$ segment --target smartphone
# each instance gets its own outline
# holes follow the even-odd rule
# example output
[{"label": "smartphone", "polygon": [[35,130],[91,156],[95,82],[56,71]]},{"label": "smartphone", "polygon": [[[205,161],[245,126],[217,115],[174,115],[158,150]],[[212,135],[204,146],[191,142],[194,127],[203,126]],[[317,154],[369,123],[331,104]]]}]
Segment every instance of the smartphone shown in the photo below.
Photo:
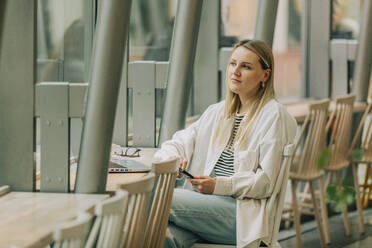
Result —
[{"label": "smartphone", "polygon": [[190,173],[186,171],[181,168],[179,168],[179,172],[183,174],[192,179],[194,178],[194,176],[190,174]]}]

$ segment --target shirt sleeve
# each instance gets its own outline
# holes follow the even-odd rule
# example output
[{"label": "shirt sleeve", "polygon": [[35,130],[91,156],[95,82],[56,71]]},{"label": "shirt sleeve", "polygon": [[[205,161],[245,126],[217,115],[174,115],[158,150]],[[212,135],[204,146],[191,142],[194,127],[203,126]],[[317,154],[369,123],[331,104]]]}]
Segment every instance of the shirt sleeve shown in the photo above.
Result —
[{"label": "shirt sleeve", "polygon": [[154,155],[155,159],[162,161],[167,159],[171,157],[185,157],[189,162],[193,152],[195,144],[195,140],[199,129],[200,119],[199,120],[190,125],[188,128],[178,131],[173,135],[171,140],[166,141],[161,145],[161,149],[157,151]]},{"label": "shirt sleeve", "polygon": [[[250,168],[252,169],[240,170],[230,177],[218,177],[216,180],[216,186],[213,194],[224,195],[231,195],[239,199],[250,198],[259,199],[271,196],[279,173],[282,159],[282,153],[285,145],[293,142],[296,132],[297,126],[295,120],[288,114],[284,115],[278,114],[270,116],[265,123],[268,123],[265,128],[264,126],[260,129],[264,134],[262,140],[260,141],[256,152],[252,151],[246,151],[247,155],[248,155],[246,160],[233,161],[239,164],[234,168]],[[248,165],[243,163],[250,163]]]}]

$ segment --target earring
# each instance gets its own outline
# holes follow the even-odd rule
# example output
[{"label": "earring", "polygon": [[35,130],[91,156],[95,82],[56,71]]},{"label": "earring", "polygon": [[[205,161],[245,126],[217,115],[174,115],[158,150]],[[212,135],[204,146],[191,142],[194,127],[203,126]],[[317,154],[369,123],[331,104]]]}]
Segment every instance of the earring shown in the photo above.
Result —
[{"label": "earring", "polygon": [[265,86],[264,82],[261,81],[261,88],[264,88]]}]

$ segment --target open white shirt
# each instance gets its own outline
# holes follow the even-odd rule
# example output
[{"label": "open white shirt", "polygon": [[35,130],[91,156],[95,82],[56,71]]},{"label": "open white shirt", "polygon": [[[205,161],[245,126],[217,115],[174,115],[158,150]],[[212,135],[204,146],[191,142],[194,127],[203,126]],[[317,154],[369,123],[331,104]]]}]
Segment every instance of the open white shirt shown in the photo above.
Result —
[{"label": "open white shirt", "polygon": [[[287,112],[285,107],[280,104],[275,100],[271,100],[261,110],[246,142],[243,150],[237,151],[238,139],[234,144],[234,175],[230,177],[217,177],[215,189],[213,194],[222,195],[231,195],[237,199],[237,247],[243,247],[258,239],[264,239],[269,237],[269,230],[272,225],[274,216],[268,216],[265,210],[267,199],[272,194],[280,168],[284,146],[293,142],[296,134],[297,125],[293,117]],[[157,159],[164,160],[176,156],[185,158],[189,161],[187,170],[194,175],[210,175],[216,163],[227,143],[231,134],[231,129],[234,121],[232,117],[229,126],[225,131],[224,136],[225,140],[223,144],[216,146],[212,144],[212,139],[219,117],[222,115],[225,101],[209,106],[199,119],[199,120],[183,130],[176,132],[170,140],[163,143],[160,150],[154,155]],[[192,185],[187,181],[183,188],[192,189]]]}]

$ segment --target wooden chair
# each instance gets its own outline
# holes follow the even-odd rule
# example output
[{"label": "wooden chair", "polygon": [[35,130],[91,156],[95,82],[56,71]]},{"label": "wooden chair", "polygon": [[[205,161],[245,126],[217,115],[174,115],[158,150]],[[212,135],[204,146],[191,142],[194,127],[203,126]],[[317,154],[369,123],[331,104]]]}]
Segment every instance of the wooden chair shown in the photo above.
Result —
[{"label": "wooden chair", "polygon": [[6,194],[10,192],[10,187],[7,185],[3,185],[5,186],[0,186],[0,196],[6,195]]},{"label": "wooden chair", "polygon": [[[281,247],[277,241],[279,230],[282,213],[289,174],[290,166],[292,158],[294,151],[294,144],[290,144],[285,146],[283,150],[283,157],[281,165],[281,169],[278,176],[273,192],[267,202],[267,212],[270,218],[275,221],[272,222],[273,226],[269,227],[269,232],[270,236],[262,240],[257,241],[251,244],[246,248],[255,248],[259,246],[262,241],[269,247]],[[194,248],[210,248],[214,247],[219,248],[227,248],[236,247],[229,245],[207,244],[198,243],[192,246]]]},{"label": "wooden chair", "polygon": [[149,205],[150,195],[153,189],[155,181],[155,177],[154,173],[149,173],[149,174],[141,178],[119,185],[119,188],[128,192],[129,196],[128,207],[127,214],[125,220],[123,237],[121,241],[121,247],[127,248],[138,247],[142,247],[144,239],[145,227],[148,210]]},{"label": "wooden chair", "polygon": [[120,189],[116,191],[115,196],[97,204],[95,208],[95,213],[96,217],[86,245],[86,248],[96,247],[101,248],[109,247],[116,248],[120,246],[120,240],[122,236],[127,209],[128,201],[128,193],[125,191]]},{"label": "wooden chair", "polygon": [[[349,152],[350,159],[353,169],[354,185],[356,193],[356,202],[358,214],[359,224],[359,229],[361,233],[365,233],[365,229],[363,219],[363,210],[362,206],[363,202],[368,204],[371,188],[368,187],[368,179],[371,178],[372,179],[371,169],[372,159],[372,119],[367,120],[367,116],[371,115],[372,109],[372,101],[369,97],[367,101],[367,106],[365,110],[356,132],[353,138]],[[366,166],[364,181],[363,185],[359,185],[358,172],[358,168],[359,164],[365,164]],[[364,152],[360,158],[353,156],[354,152],[356,151],[355,147],[360,139],[361,137],[360,147],[358,147]],[[364,194],[361,196],[360,188]],[[364,191],[368,188],[368,192]]]},{"label": "wooden chair", "polygon": [[[328,109],[330,101],[328,99],[319,101],[309,104],[309,112],[303,124],[298,138],[295,145],[295,152],[303,141],[303,148],[300,155],[294,158],[290,169],[290,173],[289,177],[291,182],[292,198],[291,211],[293,212],[294,224],[296,231],[297,247],[301,247],[302,242],[301,241],[300,218],[301,213],[314,214],[317,222],[322,247],[326,247],[326,243],[329,243],[328,220],[327,210],[325,205],[324,188],[322,178],[324,174],[324,170],[317,168],[317,161],[325,140],[326,123],[328,114]],[[297,187],[299,182],[303,182],[307,182],[310,188],[310,189],[312,205],[307,204],[311,211],[306,211],[305,201],[299,206],[297,195]],[[317,198],[314,188],[314,181],[318,181],[319,185],[319,192],[320,208],[318,207]]]},{"label": "wooden chair", "polygon": [[[328,173],[326,183],[326,187],[332,180],[333,174],[336,178],[336,181],[339,188],[343,187],[342,186],[342,181],[339,175],[340,171],[348,166],[350,162],[349,151],[349,139],[351,130],[353,109],[355,99],[355,95],[346,95],[346,96],[335,98],[335,106],[329,119],[326,128],[327,134],[330,130],[330,138],[328,144],[328,149],[330,152],[330,158],[328,162],[324,168]],[[342,210],[342,213],[346,235],[350,235],[350,225],[349,220],[347,214],[347,210],[346,208]]]},{"label": "wooden chair", "polygon": [[88,236],[91,225],[92,215],[86,212],[81,212],[76,219],[68,222],[64,223],[57,227],[53,234],[54,243],[53,248],[61,248],[59,247],[68,248],[81,248],[85,246],[86,240]]},{"label": "wooden chair", "polygon": [[166,230],[168,225],[168,221],[171,204],[176,180],[177,173],[179,166],[179,158],[174,158],[169,160],[152,164],[152,172],[155,173],[157,180],[156,186],[154,192],[154,196],[151,209],[148,220],[146,230],[145,236],[144,247],[150,248],[151,247],[163,247],[165,238]]}]

